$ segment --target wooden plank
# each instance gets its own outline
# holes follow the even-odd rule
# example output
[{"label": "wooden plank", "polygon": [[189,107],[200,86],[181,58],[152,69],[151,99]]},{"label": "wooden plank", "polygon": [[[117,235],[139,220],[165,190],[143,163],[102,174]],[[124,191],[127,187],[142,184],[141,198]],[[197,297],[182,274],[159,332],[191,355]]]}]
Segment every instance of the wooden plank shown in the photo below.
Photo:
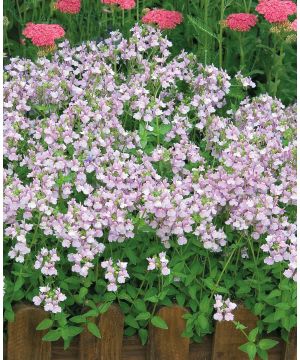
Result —
[{"label": "wooden plank", "polygon": [[163,307],[158,311],[157,315],[164,319],[168,326],[167,330],[157,328],[151,325],[149,327],[149,339],[147,353],[147,360],[189,360],[189,339],[181,336],[182,333],[185,329],[185,321],[182,317],[187,311],[181,307],[175,305],[171,307]]},{"label": "wooden plank", "polygon": [[[123,344],[121,360],[146,360],[147,346],[142,346],[140,340],[136,335],[131,337],[123,337]],[[69,348],[66,350],[63,349],[63,341],[61,340],[53,342],[52,349],[52,360],[79,360],[79,337],[76,337],[72,342]],[[202,343],[191,343],[190,346],[189,360],[211,360],[213,336],[209,335],[204,338]],[[284,359],[284,351],[285,349],[281,340],[280,343],[269,351],[268,358],[270,360],[280,360]]]},{"label": "wooden plank", "polygon": [[212,353],[213,337],[214,336],[209,335],[204,337],[202,342],[200,343],[191,343],[189,349],[189,360],[211,360]]},{"label": "wooden plank", "polygon": [[[248,355],[237,348],[241,345],[247,342],[246,337],[240,331],[235,329],[235,327],[233,323],[229,321],[223,321],[221,322],[216,322],[216,326],[214,336],[213,346],[212,353],[212,360],[248,360]],[[243,307],[243,305],[239,305],[237,309],[234,311],[235,319],[243,324],[247,327],[246,331],[248,332],[256,327],[257,317],[248,310]]]},{"label": "wooden plank", "polygon": [[297,332],[296,328],[293,328],[290,333],[289,335],[289,339],[288,343],[286,343],[285,347],[285,351],[284,360],[296,360],[297,356]]},{"label": "wooden plank", "polygon": [[120,360],[121,358],[123,338],[124,317],[118,305],[113,304],[107,311],[99,317],[96,321],[101,333],[101,339],[98,339],[94,336],[86,329],[80,334],[79,349],[79,360]]},{"label": "wooden plank", "polygon": [[130,337],[124,337],[123,342],[122,352],[122,356],[121,359],[124,360],[146,360],[146,353],[147,347],[142,345],[140,340],[138,336],[132,336]]},{"label": "wooden plank", "polygon": [[14,308],[15,314],[15,321],[8,324],[7,360],[51,360],[51,343],[49,342],[42,341],[42,338],[47,331],[37,331],[36,328],[41,321],[48,317],[48,314],[40,308],[30,305],[20,304]]},{"label": "wooden plank", "polygon": [[64,348],[64,344],[63,340],[59,340],[53,343],[52,346],[52,356],[51,360],[79,360],[79,336],[76,336],[72,341],[69,347],[65,351]]}]

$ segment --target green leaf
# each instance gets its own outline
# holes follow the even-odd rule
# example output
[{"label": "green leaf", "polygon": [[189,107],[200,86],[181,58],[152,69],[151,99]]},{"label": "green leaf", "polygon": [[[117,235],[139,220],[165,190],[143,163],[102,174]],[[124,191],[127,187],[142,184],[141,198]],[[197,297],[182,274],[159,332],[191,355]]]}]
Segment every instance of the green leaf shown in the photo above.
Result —
[{"label": "green leaf", "polygon": [[288,310],[290,309],[290,305],[286,303],[279,303],[274,306],[282,310]]},{"label": "green leaf", "polygon": [[197,319],[197,322],[202,330],[204,330],[208,329],[209,325],[207,318],[202,314],[200,314]]},{"label": "green leaf", "polygon": [[185,300],[185,295],[183,294],[177,294],[176,297],[177,304],[180,306],[184,306]]},{"label": "green leaf", "polygon": [[135,308],[140,312],[146,312],[146,309],[147,311],[146,305],[144,301],[140,299],[136,299],[134,303]]},{"label": "green leaf", "polygon": [[242,330],[246,329],[246,326],[239,322],[236,322],[236,329],[238,330]]},{"label": "green leaf", "polygon": [[101,334],[99,329],[96,324],[92,322],[88,322],[87,325],[87,329],[88,327],[89,332],[98,338],[101,338]]},{"label": "green leaf", "polygon": [[270,339],[263,339],[259,341],[258,346],[260,349],[264,350],[268,350],[272,348],[278,344],[278,341]]},{"label": "green leaf", "polygon": [[272,291],[271,292],[267,297],[268,299],[272,299],[272,298],[281,296],[281,291],[277,289],[276,289]]},{"label": "green leaf", "polygon": [[9,321],[11,322],[14,321],[15,316],[13,310],[10,309],[6,309],[4,313],[4,318]]},{"label": "green leaf", "polygon": [[61,330],[59,327],[58,329],[52,330],[51,330],[46,334],[44,335],[42,339],[46,341],[57,341],[61,336]]},{"label": "green leaf", "polygon": [[210,309],[209,298],[208,296],[204,296],[199,305],[200,311],[203,313],[208,313]]},{"label": "green leaf", "polygon": [[114,301],[116,298],[116,294],[112,292],[108,292],[104,294],[103,299],[103,300],[108,302],[110,301]]},{"label": "green leaf", "polygon": [[250,332],[248,336],[248,337],[251,342],[255,342],[257,336],[259,331],[259,328],[257,327],[252,330]]},{"label": "green leaf", "polygon": [[15,283],[14,288],[14,292],[18,291],[23,285],[24,283],[24,278],[22,277],[18,277],[18,278]]},{"label": "green leaf", "polygon": [[275,312],[274,316],[274,320],[277,321],[285,317],[286,317],[286,313],[285,310],[277,309]]},{"label": "green leaf", "polygon": [[256,353],[256,345],[252,342],[247,342],[247,343],[240,346],[239,349],[244,352],[248,354],[250,360],[254,360]]},{"label": "green leaf", "polygon": [[140,328],[139,327],[139,326],[136,320],[133,316],[133,315],[130,314],[126,316],[125,319],[125,323],[130,326],[136,329]]},{"label": "green leaf", "polygon": [[99,314],[103,314],[104,313],[108,310],[111,305],[111,302],[106,302],[108,303],[101,304],[98,308],[98,310]]},{"label": "green leaf", "polygon": [[259,348],[257,348],[257,352],[261,359],[264,360],[268,360],[268,355],[267,351],[263,350]]},{"label": "green leaf", "polygon": [[85,318],[90,317],[94,317],[98,316],[99,313],[97,309],[92,309],[94,310],[89,310],[89,311],[83,314],[83,315]]},{"label": "green leaf", "polygon": [[195,300],[196,300],[197,296],[197,286],[191,286],[193,287],[189,287],[188,291],[191,298]]},{"label": "green leaf", "polygon": [[157,303],[159,300],[157,296],[156,295],[154,296],[149,297],[148,296],[147,301],[154,303]]},{"label": "green leaf", "polygon": [[41,322],[40,322],[36,328],[36,330],[44,330],[49,328],[53,325],[53,321],[54,320],[47,318],[45,319]]},{"label": "green leaf", "polygon": [[138,314],[135,319],[138,321],[141,320],[148,320],[151,316],[152,315],[148,312],[144,312],[139,314]]},{"label": "green leaf", "polygon": [[197,19],[194,18],[188,15],[188,18],[190,22],[194,27],[197,30],[204,32],[210,36],[218,40],[218,39],[217,35],[212,32],[207,26]]},{"label": "green leaf", "polygon": [[261,315],[262,312],[264,308],[264,305],[261,303],[257,303],[256,305],[255,303],[254,310],[254,314],[257,315]]},{"label": "green leaf", "polygon": [[139,329],[138,332],[140,338],[143,346],[144,345],[145,345],[147,341],[148,337],[148,331],[145,329]]},{"label": "green leaf", "polygon": [[83,329],[82,327],[70,326],[68,327],[66,327],[62,329],[62,333],[64,337],[74,337],[79,334],[83,331]]},{"label": "green leaf", "polygon": [[136,265],[138,260],[138,258],[134,251],[130,248],[129,247],[125,247],[125,253],[128,258],[129,258],[131,264]]},{"label": "green leaf", "polygon": [[71,318],[70,317],[70,321],[74,322],[75,323],[85,323],[86,321],[86,316],[84,315],[77,315],[79,316],[75,316]]},{"label": "green leaf", "polygon": [[168,329],[168,325],[167,324],[161,317],[157,316],[153,316],[151,319],[151,323],[156,327],[163,329]]},{"label": "green leaf", "polygon": [[79,298],[82,299],[87,295],[88,291],[88,289],[84,287],[82,287],[79,292]]}]

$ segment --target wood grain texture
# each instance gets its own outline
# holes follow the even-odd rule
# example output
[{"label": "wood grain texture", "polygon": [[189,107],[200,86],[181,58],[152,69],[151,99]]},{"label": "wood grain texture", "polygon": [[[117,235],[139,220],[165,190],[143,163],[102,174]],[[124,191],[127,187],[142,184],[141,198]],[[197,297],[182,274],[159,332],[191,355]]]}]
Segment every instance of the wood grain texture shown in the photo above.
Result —
[{"label": "wood grain texture", "polygon": [[157,328],[151,325],[149,327],[149,339],[147,351],[147,360],[189,360],[189,339],[181,336],[182,333],[185,329],[185,321],[182,317],[187,311],[181,307],[175,305],[171,307],[163,307],[158,311],[157,315],[164,319],[168,326],[167,330]]},{"label": "wood grain texture", "polygon": [[289,340],[287,344],[285,345],[285,349],[284,360],[296,360],[297,358],[297,329],[295,328],[293,329],[292,329],[289,336]]},{"label": "wood grain texture", "polygon": [[[212,355],[212,360],[248,360],[248,355],[237,348],[241,345],[248,341],[243,334],[238,330],[236,330],[234,324],[231,322],[223,321],[221,322],[216,322],[216,326],[214,335]],[[257,317],[250,312],[241,305],[239,305],[235,312],[235,320],[240,322],[247,327],[246,331],[248,332],[256,327]]]},{"label": "wood grain texture", "polygon": [[7,354],[7,360],[51,360],[51,343],[49,342],[42,341],[42,338],[47,331],[37,331],[36,328],[39,323],[44,319],[48,317],[47,313],[41,309],[30,305],[21,304],[14,307],[15,315],[15,322],[8,322],[8,331]]},{"label": "wood grain texture", "polygon": [[101,340],[95,337],[86,329],[80,334],[79,347],[79,360],[121,360],[123,339],[124,317],[118,305],[113,304],[107,311],[99,317],[96,321],[101,333]]},{"label": "wood grain texture", "polygon": [[[142,346],[140,340],[136,335],[131,337],[127,337],[123,339],[123,346],[122,351],[121,360],[147,360],[147,346]],[[53,343],[52,350],[52,360],[79,360],[79,341],[77,336],[72,342],[70,347],[66,350],[63,349],[63,341],[58,341]],[[206,336],[201,344],[195,343],[190,344],[189,360],[211,360],[213,337],[211,336]],[[269,351],[269,360],[288,360],[284,358],[284,353],[285,349],[282,340],[278,345]],[[166,344],[168,343],[168,339],[166,339]]]}]

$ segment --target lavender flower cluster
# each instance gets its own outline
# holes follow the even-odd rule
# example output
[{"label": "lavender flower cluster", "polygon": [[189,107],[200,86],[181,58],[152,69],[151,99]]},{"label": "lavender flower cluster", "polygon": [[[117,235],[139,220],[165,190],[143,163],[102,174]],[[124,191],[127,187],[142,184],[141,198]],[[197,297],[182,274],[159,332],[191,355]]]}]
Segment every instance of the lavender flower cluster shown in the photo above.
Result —
[{"label": "lavender flower cluster", "polygon": [[220,295],[215,295],[215,302],[214,307],[216,310],[215,314],[213,316],[214,319],[218,321],[223,321],[221,320],[229,321],[233,321],[234,319],[234,314],[231,312],[237,308],[237,304],[231,302],[229,298],[227,300],[223,300],[223,297]]},{"label": "lavender flower cluster", "polygon": [[[113,32],[107,40],[99,43],[89,42],[73,49],[67,41],[60,44],[52,59],[40,58],[35,62],[15,57],[5,69],[4,96],[4,156],[7,164],[4,174],[4,201],[5,233],[11,246],[9,257],[22,264],[32,251],[36,257],[35,268],[47,276],[56,276],[60,258],[67,258],[73,272],[85,277],[95,265],[95,259],[103,254],[105,243],[130,241],[139,230],[134,219],[142,220],[154,230],[166,249],[170,247],[170,240],[175,238],[180,245],[187,244],[191,237],[196,237],[203,247],[213,252],[221,252],[228,241],[224,230],[213,223],[215,217],[226,209],[226,224],[250,237],[253,242],[262,240],[267,265],[282,261],[287,265],[284,276],[296,279],[296,227],[287,216],[285,208],[296,203],[296,135],[296,106],[285,108],[280,101],[267,95],[244,100],[236,111],[228,111],[226,118],[216,114],[226,105],[226,95],[230,90],[230,78],[226,72],[211,65],[204,66],[197,63],[195,56],[184,52],[169,60],[171,43],[155,28],[134,26],[130,39],[126,39],[118,32]],[[102,262],[111,292],[129,276],[123,262],[118,262],[116,270],[112,259]],[[213,164],[205,159],[195,138],[195,134],[204,140],[214,159]],[[47,302],[49,290],[46,284],[35,304]],[[37,227],[45,235],[37,242],[35,236]],[[62,295],[54,295],[58,298],[50,311],[57,310],[57,301],[62,301]],[[254,86],[249,79],[244,85]]]},{"label": "lavender flower cluster", "polygon": [[117,284],[121,284],[125,283],[126,279],[130,277],[127,271],[127,263],[125,262],[121,262],[119,259],[115,265],[113,261],[114,260],[110,259],[108,261],[104,261],[101,263],[101,267],[106,270],[105,277],[109,282],[110,283],[106,286],[108,291],[113,291],[113,292],[117,291]]},{"label": "lavender flower cluster", "polygon": [[165,276],[170,274],[170,268],[168,268],[168,265],[169,261],[166,257],[166,252],[161,252],[157,257],[157,255],[151,258],[152,257],[147,258],[148,264],[147,270],[151,271],[156,269],[160,270],[161,274]]}]

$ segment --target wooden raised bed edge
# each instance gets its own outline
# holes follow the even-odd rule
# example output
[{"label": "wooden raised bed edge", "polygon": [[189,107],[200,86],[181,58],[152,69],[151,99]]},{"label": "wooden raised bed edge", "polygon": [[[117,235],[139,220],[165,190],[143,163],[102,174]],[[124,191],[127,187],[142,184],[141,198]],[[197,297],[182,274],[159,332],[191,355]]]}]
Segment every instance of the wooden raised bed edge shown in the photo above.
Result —
[{"label": "wooden raised bed edge", "polygon": [[[123,338],[124,317],[117,305],[112,305],[107,312],[98,317],[95,321],[101,332],[103,338],[97,339],[86,330],[74,339],[69,349],[64,351],[62,341],[52,342],[43,342],[42,337],[46,331],[36,331],[36,326],[49,315],[41,309],[30,305],[16,305],[15,310],[15,322],[8,322],[8,336],[6,354],[5,359],[10,360],[247,360],[248,356],[237,348],[246,341],[244,336],[234,328],[233,324],[229,322],[223,322],[217,323],[214,335],[205,337],[201,344],[190,343],[188,339],[180,336],[185,327],[185,321],[181,316],[187,311],[179,306],[163,307],[156,313],[165,320],[168,325],[168,330],[163,330],[149,325],[149,339],[146,346],[142,346],[138,337]],[[290,333],[290,340],[287,345],[281,340],[277,346],[269,351],[269,360],[296,360],[296,328]],[[235,319],[247,326],[248,331],[255,327],[257,317],[240,305],[235,312]]]}]

